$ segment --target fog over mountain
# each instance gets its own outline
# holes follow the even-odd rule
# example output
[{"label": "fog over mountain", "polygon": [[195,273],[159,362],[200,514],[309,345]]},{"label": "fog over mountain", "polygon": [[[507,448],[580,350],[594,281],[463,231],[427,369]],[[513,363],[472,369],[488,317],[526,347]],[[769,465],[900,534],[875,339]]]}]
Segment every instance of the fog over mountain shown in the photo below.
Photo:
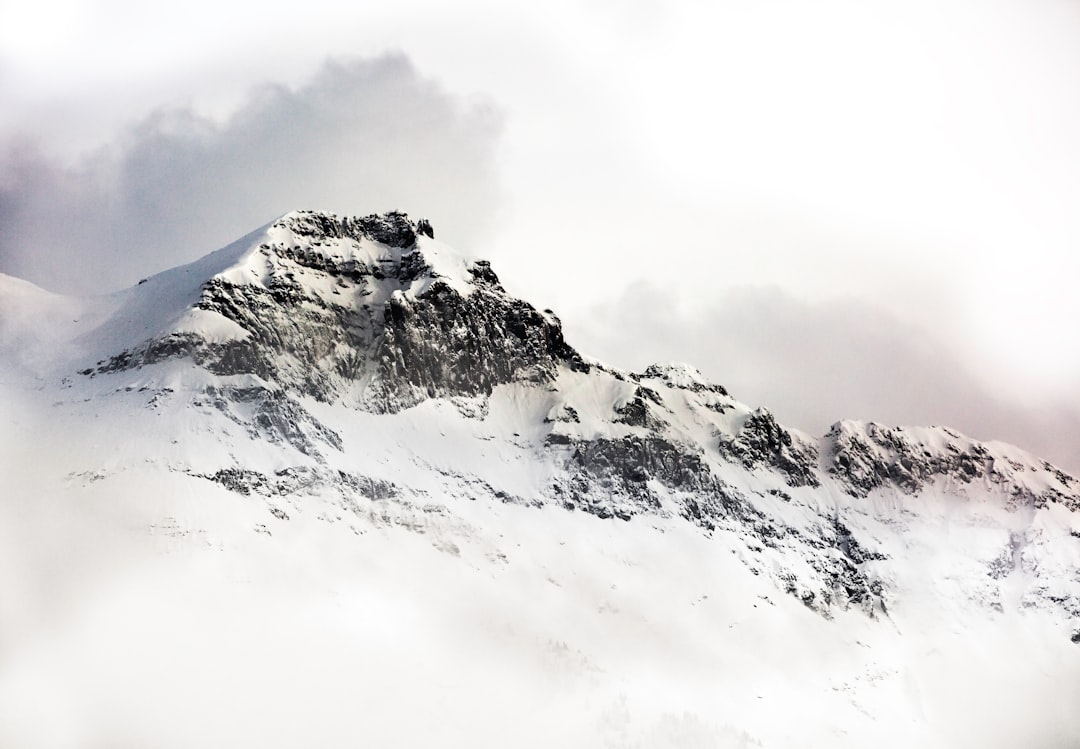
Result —
[{"label": "fog over mountain", "polygon": [[3,498],[0,742],[29,747],[122,745],[291,746],[313,740],[321,744],[588,746],[1071,746],[1080,736],[1074,707],[1080,686],[1080,480],[1037,456],[1003,442],[974,440],[949,427],[904,427],[841,419],[820,436],[794,430],[684,363],[655,363],[637,372],[611,367],[575,349],[556,314],[509,294],[490,263],[440,242],[433,222],[396,212],[362,217],[296,210],[193,263],[164,271],[112,295],[64,296],[0,275]]},{"label": "fog over mountain", "polygon": [[[377,11],[306,5],[304,14],[278,7],[287,29],[235,3],[192,6],[194,15],[184,21],[149,8],[114,2],[105,14],[89,0],[51,1],[11,10],[0,30],[0,270],[58,291],[117,289],[167,265],[190,261],[296,206],[343,212],[404,208],[432,217],[445,238],[489,257],[501,267],[509,288],[538,304],[558,308],[569,327],[588,337],[598,311],[601,317],[622,315],[621,301],[636,283],[675,292],[648,298],[658,320],[677,307],[702,339],[688,339],[671,356],[692,360],[723,381],[753,379],[747,397],[782,408],[791,422],[817,432],[837,415],[852,387],[823,373],[805,391],[781,370],[799,365],[783,356],[793,335],[842,344],[844,371],[874,373],[856,382],[861,417],[899,423],[953,423],[973,434],[1001,436],[1075,468],[1080,454],[1080,353],[1067,343],[1079,311],[1069,280],[1076,277],[1080,154],[1072,135],[1080,122],[1078,16],[1069,5],[910,3],[902,9],[856,7],[832,0],[817,6],[567,3],[533,11],[475,0],[451,10],[417,1]],[[701,324],[732,294],[748,293],[770,308],[755,316],[753,335]],[[940,351],[957,364],[938,375],[919,352]],[[700,352],[739,346],[717,370]],[[735,362],[782,360],[749,376]],[[901,383],[882,373],[882,359],[907,374]],[[680,336],[657,334],[647,348],[671,346]],[[792,304],[803,306],[795,335],[788,323]],[[862,319],[884,322],[874,344]],[[608,354],[629,367],[634,350]],[[201,6],[215,24],[195,22]]]},{"label": "fog over mountain", "polygon": [[1075,279],[1080,277],[1080,11],[1074,4],[918,0],[893,7],[837,0],[809,4],[559,1],[533,7],[480,0],[355,5],[191,1],[182,11],[125,0],[0,2],[0,746],[41,747],[383,745],[648,747],[1078,746],[1080,376]]},{"label": "fog over mountain", "polygon": [[446,227],[465,240],[476,241],[498,206],[492,153],[500,119],[492,108],[450,97],[430,80],[419,76],[404,55],[341,63],[330,61],[298,89],[268,83],[252,89],[244,103],[222,123],[186,107],[159,108],[126,130],[118,140],[69,165],[38,148],[9,144],[0,196],[0,269],[57,291],[90,294],[116,290],[170,264],[193,260],[298,203],[339,210],[354,204],[376,204],[388,210],[406,202],[447,214]]}]

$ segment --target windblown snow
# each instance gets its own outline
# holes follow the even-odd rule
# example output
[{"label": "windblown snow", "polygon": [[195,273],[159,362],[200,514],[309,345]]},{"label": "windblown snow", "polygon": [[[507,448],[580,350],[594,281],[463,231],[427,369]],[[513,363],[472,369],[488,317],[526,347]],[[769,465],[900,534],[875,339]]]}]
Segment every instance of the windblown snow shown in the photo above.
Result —
[{"label": "windblown snow", "polygon": [[66,298],[0,275],[0,747],[556,746],[577,747],[1076,747],[1080,737],[1080,481],[1014,445],[973,440],[945,427],[898,427],[842,420],[817,437],[781,425],[767,409],[748,406],[688,365],[667,362],[629,373],[583,357],[564,340],[558,316],[508,295],[489,265],[443,245],[430,225],[399,213],[355,218],[306,211],[290,213],[191,265],[166,271],[119,293],[93,298]]}]

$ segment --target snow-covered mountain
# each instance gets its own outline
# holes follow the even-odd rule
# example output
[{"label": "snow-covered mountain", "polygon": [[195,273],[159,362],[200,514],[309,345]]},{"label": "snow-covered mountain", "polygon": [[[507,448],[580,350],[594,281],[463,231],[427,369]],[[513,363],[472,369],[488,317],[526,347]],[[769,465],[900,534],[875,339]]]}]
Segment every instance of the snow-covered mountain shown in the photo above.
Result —
[{"label": "snow-covered mountain", "polygon": [[[1016,446],[972,440],[944,427],[895,427],[841,420],[820,438],[783,426],[764,408],[751,408],[686,364],[657,364],[635,374],[592,361],[565,342],[559,318],[508,294],[487,261],[469,259],[435,239],[431,224],[396,213],[360,218],[295,211],[191,265],[164,272],[112,296],[75,300],[0,276],[0,343],[7,552],[0,702],[20,707],[0,724],[0,741],[22,746],[186,745],[420,745],[521,746],[1080,746],[1080,500],[1080,481]],[[182,713],[213,729],[174,726]],[[215,697],[177,705],[201,689]],[[91,687],[104,671],[111,691]],[[221,700],[243,693],[236,710]]]}]

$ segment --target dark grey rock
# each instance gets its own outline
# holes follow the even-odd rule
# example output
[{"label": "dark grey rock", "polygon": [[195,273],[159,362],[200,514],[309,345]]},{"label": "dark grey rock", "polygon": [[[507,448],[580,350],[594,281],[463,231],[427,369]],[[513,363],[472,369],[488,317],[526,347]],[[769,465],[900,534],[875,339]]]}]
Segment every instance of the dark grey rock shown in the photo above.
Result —
[{"label": "dark grey rock", "polygon": [[657,436],[628,436],[621,439],[602,439],[578,441],[553,433],[546,439],[549,447],[558,451],[565,468],[565,477],[552,485],[552,493],[566,508],[579,509],[601,517],[620,517],[626,520],[635,515],[659,512],[661,508],[661,496],[651,482],[655,482],[676,494],[683,505],[680,514],[706,529],[715,529],[717,519],[748,516],[754,513],[740,495],[717,478],[699,455],[689,449]]},{"label": "dark grey rock", "polygon": [[[946,429],[940,430],[947,439],[943,449],[932,448],[913,439],[901,428],[890,428],[874,423],[867,424],[864,430],[847,428],[838,422],[832,426],[823,441],[822,458],[828,472],[839,479],[850,495],[864,497],[872,490],[883,487],[895,487],[906,494],[915,494],[936,479],[945,478],[964,484],[982,480],[1000,486],[1010,507],[1030,506],[1040,508],[1050,503],[1060,503],[1072,510],[1080,510],[1080,494],[1067,494],[1051,486],[1037,493],[1016,478],[1023,472],[1015,466],[995,460],[986,446],[978,442],[964,440],[958,435]],[[1058,480],[1067,487],[1072,478],[1045,463],[1044,469],[1054,475],[1060,473]]]},{"label": "dark grey rock", "polygon": [[821,484],[816,474],[817,454],[815,446],[803,444],[793,438],[792,434],[778,423],[770,412],[764,409],[758,409],[746,418],[735,436],[722,438],[718,445],[720,453],[730,459],[738,461],[750,471],[762,465],[777,470],[785,476],[788,484],[794,487],[808,486],[816,487]]},{"label": "dark grey rock", "polygon": [[641,376],[645,378],[660,379],[666,382],[669,386],[696,392],[707,392],[725,396],[729,395],[727,390],[722,386],[717,384],[698,382],[693,382],[686,384],[673,377],[671,366],[662,364],[652,364],[647,367]]},{"label": "dark grey rock", "polygon": [[401,495],[400,489],[393,483],[356,474],[319,467],[297,466],[283,469],[269,475],[239,468],[224,468],[213,474],[199,476],[224,486],[231,491],[247,496],[256,495],[267,497],[279,497],[314,493],[328,490],[349,499],[373,502],[396,498]]}]

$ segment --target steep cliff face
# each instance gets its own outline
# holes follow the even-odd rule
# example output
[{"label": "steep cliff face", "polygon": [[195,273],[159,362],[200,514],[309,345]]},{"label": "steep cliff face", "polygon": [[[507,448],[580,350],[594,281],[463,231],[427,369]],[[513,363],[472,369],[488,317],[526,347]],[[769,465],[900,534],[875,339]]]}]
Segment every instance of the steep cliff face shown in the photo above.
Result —
[{"label": "steep cliff face", "polygon": [[[99,363],[90,373],[128,370],[170,359],[189,359],[217,376],[252,375],[289,391],[327,402],[345,399],[352,405],[379,412],[395,412],[428,398],[489,395],[494,386],[516,380],[551,381],[559,365],[587,371],[587,365],[564,340],[558,319],[508,295],[487,262],[465,260],[433,240],[430,222],[415,223],[402,213],[344,219],[326,213],[298,212],[274,222],[231,266],[207,280],[193,308],[217,320],[206,328],[176,329],[142,342]],[[221,336],[222,323],[231,330]]]},{"label": "steep cliff face", "polygon": [[817,444],[796,436],[776,422],[775,417],[765,409],[758,409],[746,417],[735,436],[721,441],[720,451],[731,459],[741,462],[749,471],[762,465],[772,468],[785,476],[790,486],[820,486],[816,473],[818,459]]}]

